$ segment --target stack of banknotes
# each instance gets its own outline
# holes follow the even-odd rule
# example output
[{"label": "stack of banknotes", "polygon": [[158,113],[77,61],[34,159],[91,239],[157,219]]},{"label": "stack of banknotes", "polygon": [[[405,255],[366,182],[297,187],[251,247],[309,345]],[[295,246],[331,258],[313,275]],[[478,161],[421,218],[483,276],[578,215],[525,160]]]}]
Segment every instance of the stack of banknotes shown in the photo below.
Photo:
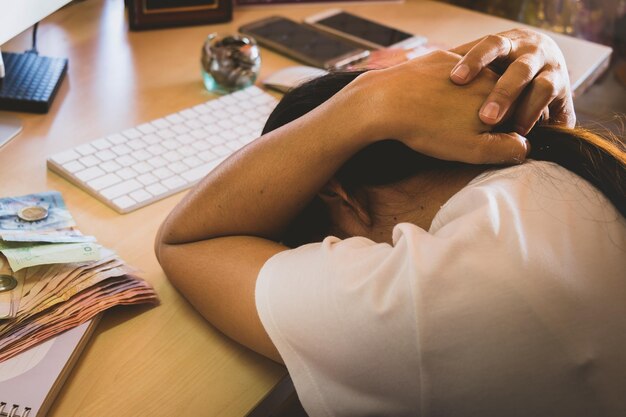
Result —
[{"label": "stack of banknotes", "polygon": [[86,236],[80,233],[60,194],[55,191],[16,197],[0,198],[0,362],[16,355],[32,346],[86,321],[112,306],[124,304],[158,303],[157,295],[149,284],[137,276],[137,272],[122,261],[114,252],[99,245],[93,236]]}]

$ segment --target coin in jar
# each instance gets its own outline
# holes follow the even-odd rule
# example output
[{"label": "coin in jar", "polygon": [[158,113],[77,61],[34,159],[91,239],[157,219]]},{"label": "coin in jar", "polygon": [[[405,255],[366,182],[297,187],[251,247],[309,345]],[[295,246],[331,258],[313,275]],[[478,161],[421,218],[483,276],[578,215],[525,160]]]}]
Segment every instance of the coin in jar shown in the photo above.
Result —
[{"label": "coin in jar", "polygon": [[28,206],[19,210],[17,214],[20,219],[25,221],[32,222],[42,220],[48,216],[48,212],[47,208],[40,206]]},{"label": "coin in jar", "polygon": [[5,274],[1,275],[0,276],[0,292],[10,291],[10,290],[14,289],[17,285],[17,281],[13,276],[9,275],[3,275]]}]

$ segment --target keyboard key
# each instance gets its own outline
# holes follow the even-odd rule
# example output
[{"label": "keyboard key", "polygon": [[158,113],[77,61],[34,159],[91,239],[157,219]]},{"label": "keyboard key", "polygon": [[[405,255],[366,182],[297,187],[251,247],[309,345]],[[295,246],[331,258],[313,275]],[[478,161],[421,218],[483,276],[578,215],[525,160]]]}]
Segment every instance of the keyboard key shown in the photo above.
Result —
[{"label": "keyboard key", "polygon": [[191,156],[186,158],[181,162],[183,162],[190,167],[195,167],[203,163],[202,162],[199,158],[198,158],[194,156]]},{"label": "keyboard key", "polygon": [[162,142],[162,146],[169,150],[172,150],[177,148],[181,145],[179,143],[174,140],[170,139],[169,139]]},{"label": "keyboard key", "polygon": [[[120,134],[115,134],[113,135],[107,136],[107,138],[111,143],[115,145],[125,143],[128,139]],[[124,133],[129,132],[135,130],[133,129],[127,129],[129,130],[122,132]],[[129,138],[132,139],[132,137]]]},{"label": "keyboard key", "polygon": [[161,138],[155,134],[148,134],[142,137],[143,141],[149,145],[152,145],[157,144],[161,142],[162,138]]},{"label": "keyboard key", "polygon": [[141,183],[133,178],[129,180],[125,181],[104,189],[99,192],[106,198],[111,200],[134,191],[143,187]]},{"label": "keyboard key", "polygon": [[197,113],[201,115],[205,114],[211,111],[210,110],[204,103],[193,107],[193,110]]},{"label": "keyboard key", "polygon": [[91,154],[97,151],[97,149],[93,146],[91,144],[87,143],[87,144],[82,145],[75,148],[75,150],[79,153],[84,156]]},{"label": "keyboard key", "polygon": [[155,126],[149,123],[144,123],[144,124],[137,126],[137,130],[144,134],[147,134],[155,132],[157,129]]},{"label": "keyboard key", "polygon": [[101,160],[97,158],[92,155],[88,155],[79,159],[80,163],[84,165],[85,167],[89,167],[99,165],[101,162]]},{"label": "keyboard key", "polygon": [[232,141],[236,140],[239,136],[239,135],[230,130],[226,130],[222,132],[221,131],[220,136],[226,140],[224,141]]},{"label": "keyboard key", "polygon": [[162,185],[158,183],[154,183],[154,184],[147,186],[146,189],[147,190],[151,193],[156,196],[163,194],[168,191],[168,189]]},{"label": "keyboard key", "polygon": [[209,150],[199,152],[198,157],[201,159],[206,162],[210,161],[216,158],[218,156]]},{"label": "keyboard key", "polygon": [[155,168],[157,168],[165,166],[168,164],[168,161],[163,158],[159,156],[154,156],[156,157],[151,158],[146,161],[147,162]]},{"label": "keyboard key", "polygon": [[178,152],[185,157],[187,157],[193,155],[197,152],[192,146],[183,146],[178,149]]},{"label": "keyboard key", "polygon": [[216,124],[212,124],[204,127],[204,131],[205,129],[210,135],[214,135],[219,134],[222,130],[222,128]]},{"label": "keyboard key", "polygon": [[216,110],[212,113],[218,120],[223,120],[229,118],[231,115],[227,112],[224,110],[218,110],[220,109]]},{"label": "keyboard key", "polygon": [[137,177],[137,180],[141,182],[141,183],[145,185],[149,185],[154,183],[158,181],[158,178],[153,175],[150,173],[146,173]]},{"label": "keyboard key", "polygon": [[202,129],[198,129],[191,131],[190,134],[193,137],[197,139],[203,139],[209,135],[209,134],[206,130]]},{"label": "keyboard key", "polygon": [[177,125],[173,125],[170,129],[178,135],[180,135],[188,132],[193,128],[191,128],[185,124],[178,124]]},{"label": "keyboard key", "polygon": [[[134,128],[130,128],[122,132],[123,137],[124,136],[128,139],[133,139],[138,138],[142,136],[142,133],[138,130]],[[127,140],[125,138],[123,141],[119,142],[115,142],[112,140],[113,143],[123,143]],[[108,140],[111,140],[110,136]]]},{"label": "keyboard key", "polygon": [[132,157],[139,161],[143,161],[148,159],[152,157],[153,155],[145,150],[141,149],[143,150],[139,150],[132,153],[131,154]]},{"label": "keyboard key", "polygon": [[130,153],[132,150],[131,148],[123,144],[119,144],[121,145],[116,145],[110,148],[113,152],[120,156],[123,155]]},{"label": "keyboard key", "polygon": [[181,162],[175,162],[167,166],[173,172],[177,174],[179,174],[188,170],[189,170],[189,167],[185,164]]},{"label": "keyboard key", "polygon": [[70,172],[75,173],[84,169],[86,167],[79,162],[75,160],[67,163],[63,165],[63,168]]},{"label": "keyboard key", "polygon": [[149,172],[153,170],[153,167],[149,164],[145,162],[141,162],[133,166],[133,167],[136,171],[140,173],[144,173]]},{"label": "keyboard key", "polygon": [[95,178],[105,175],[104,171],[98,167],[91,167],[81,171],[80,171],[75,174],[77,178],[84,182],[87,182]]},{"label": "keyboard key", "polygon": [[196,139],[190,135],[188,134],[183,134],[176,137],[176,140],[182,144],[186,144],[193,143]]},{"label": "keyboard key", "polygon": [[112,146],[113,144],[105,138],[101,138],[90,143],[99,150],[103,150],[108,148]]},{"label": "keyboard key", "polygon": [[198,151],[201,151],[209,149],[212,146],[208,143],[203,141],[198,141],[192,144],[192,146]]},{"label": "keyboard key", "polygon": [[225,139],[222,137],[218,135],[212,135],[207,138],[207,141],[213,145],[220,145],[224,143]]},{"label": "keyboard key", "polygon": [[184,157],[184,156],[179,153],[179,152],[173,150],[168,152],[163,155],[163,158],[170,162],[173,162],[178,161]]},{"label": "keyboard key", "polygon": [[121,178],[116,175],[112,173],[110,173],[100,177],[99,177],[87,182],[90,187],[98,191],[120,182]]},{"label": "keyboard key", "polygon": [[123,168],[117,172],[117,175],[121,177],[124,180],[128,180],[128,179],[136,177],[138,174],[135,170],[129,167],[125,167]]},{"label": "keyboard key", "polygon": [[114,205],[115,204],[123,210],[128,208],[131,207],[137,203],[134,200],[127,196],[124,196],[113,200]]},{"label": "keyboard key", "polygon": [[155,128],[160,129],[166,128],[170,126],[171,124],[169,121],[164,118],[163,118],[152,121],[151,123]]},{"label": "keyboard key", "polygon": [[162,181],[162,184],[170,190],[179,189],[177,188],[183,187],[187,183],[185,180],[178,176],[174,176],[166,179]]},{"label": "keyboard key", "polygon": [[100,168],[107,172],[115,172],[121,169],[122,167],[117,162],[113,161],[106,161],[108,162],[104,162],[99,165]]},{"label": "keyboard key", "polygon": [[222,96],[221,102],[228,105],[236,104],[237,102],[237,101],[234,97],[230,96],[224,96],[223,98]]},{"label": "keyboard key", "polygon": [[231,152],[231,150],[227,147],[223,145],[219,145],[221,146],[217,146],[211,150],[217,154],[217,155],[221,156],[225,156],[230,154]]},{"label": "keyboard key", "polygon": [[214,123],[218,120],[217,118],[210,114],[203,114],[198,120],[203,123],[203,125]]},{"label": "keyboard key", "polygon": [[191,129],[195,129],[202,128],[204,125],[204,123],[197,119],[190,119],[183,124]]},{"label": "keyboard key", "polygon": [[232,131],[239,135],[245,135],[251,132],[251,130],[248,126],[244,125],[237,125]]},{"label": "keyboard key", "polygon": [[99,159],[103,161],[107,161],[116,158],[117,155],[108,149],[107,149],[100,151],[94,155],[98,157]]},{"label": "keyboard key", "polygon": [[160,144],[154,144],[156,145],[152,145],[146,148],[146,150],[150,152],[153,156],[157,156],[162,154],[166,152],[166,148],[165,148]]},{"label": "keyboard key", "polygon": [[155,170],[151,173],[161,180],[171,177],[175,174],[174,173],[165,167],[163,167]]},{"label": "keyboard key", "polygon": [[136,164],[137,162],[138,161],[129,155],[123,155],[116,159],[117,163],[124,167],[130,166]]},{"label": "keyboard key", "polygon": [[139,189],[137,190],[132,192],[128,195],[136,201],[140,203],[149,199],[152,198],[152,195],[143,189]]},{"label": "keyboard key", "polygon": [[238,125],[237,127],[245,126],[245,124],[249,122],[250,119],[247,117],[241,114],[239,114],[231,117],[231,121],[232,120],[234,124]]},{"label": "keyboard key", "polygon": [[61,165],[73,160],[80,158],[81,156],[79,153],[72,149],[61,153],[55,154],[51,159]]},{"label": "keyboard key", "polygon": [[189,182],[195,182],[207,175],[211,171],[222,162],[225,158],[221,158],[214,161],[196,167],[180,175]]},{"label": "keyboard key", "polygon": [[186,119],[194,119],[199,116],[198,115],[193,109],[189,108],[190,109],[186,109],[178,113],[179,114]]},{"label": "keyboard key", "polygon": [[230,105],[232,106],[228,106],[225,108],[226,112],[230,113],[232,115],[238,115],[242,112],[241,108],[236,105]]},{"label": "keyboard key", "polygon": [[134,150],[138,150],[143,148],[147,146],[147,144],[140,138],[136,138],[138,139],[134,139],[127,142],[127,144],[130,148]]},{"label": "keyboard key", "polygon": [[172,114],[168,116],[167,115],[166,120],[172,124],[177,124],[181,123],[185,121],[185,118],[178,114]]},{"label": "keyboard key", "polygon": [[172,138],[176,136],[176,133],[173,131],[169,129],[164,129],[156,132],[156,134],[162,138],[163,139],[168,139]]}]

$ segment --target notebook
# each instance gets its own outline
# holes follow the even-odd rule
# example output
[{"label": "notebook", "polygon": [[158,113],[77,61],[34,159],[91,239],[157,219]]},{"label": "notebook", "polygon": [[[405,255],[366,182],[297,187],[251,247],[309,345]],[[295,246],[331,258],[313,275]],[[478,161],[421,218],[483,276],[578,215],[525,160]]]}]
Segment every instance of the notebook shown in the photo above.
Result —
[{"label": "notebook", "polygon": [[96,326],[100,316],[95,318],[44,342],[12,358],[0,363],[0,417],[44,417],[53,401]]}]

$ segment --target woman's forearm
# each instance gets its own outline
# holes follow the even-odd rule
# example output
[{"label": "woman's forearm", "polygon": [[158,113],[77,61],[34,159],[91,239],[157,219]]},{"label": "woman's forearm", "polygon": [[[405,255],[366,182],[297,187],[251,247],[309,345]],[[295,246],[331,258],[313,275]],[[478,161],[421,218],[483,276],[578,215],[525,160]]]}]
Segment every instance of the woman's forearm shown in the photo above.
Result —
[{"label": "woman's forearm", "polygon": [[168,217],[161,228],[157,242],[168,244],[181,244],[225,236],[242,235],[256,236],[275,240],[279,239],[280,233],[325,184],[345,161],[367,144],[365,131],[368,122],[361,119],[360,101],[351,93],[344,92],[308,114],[256,140],[229,158],[199,183],[183,200]]}]

